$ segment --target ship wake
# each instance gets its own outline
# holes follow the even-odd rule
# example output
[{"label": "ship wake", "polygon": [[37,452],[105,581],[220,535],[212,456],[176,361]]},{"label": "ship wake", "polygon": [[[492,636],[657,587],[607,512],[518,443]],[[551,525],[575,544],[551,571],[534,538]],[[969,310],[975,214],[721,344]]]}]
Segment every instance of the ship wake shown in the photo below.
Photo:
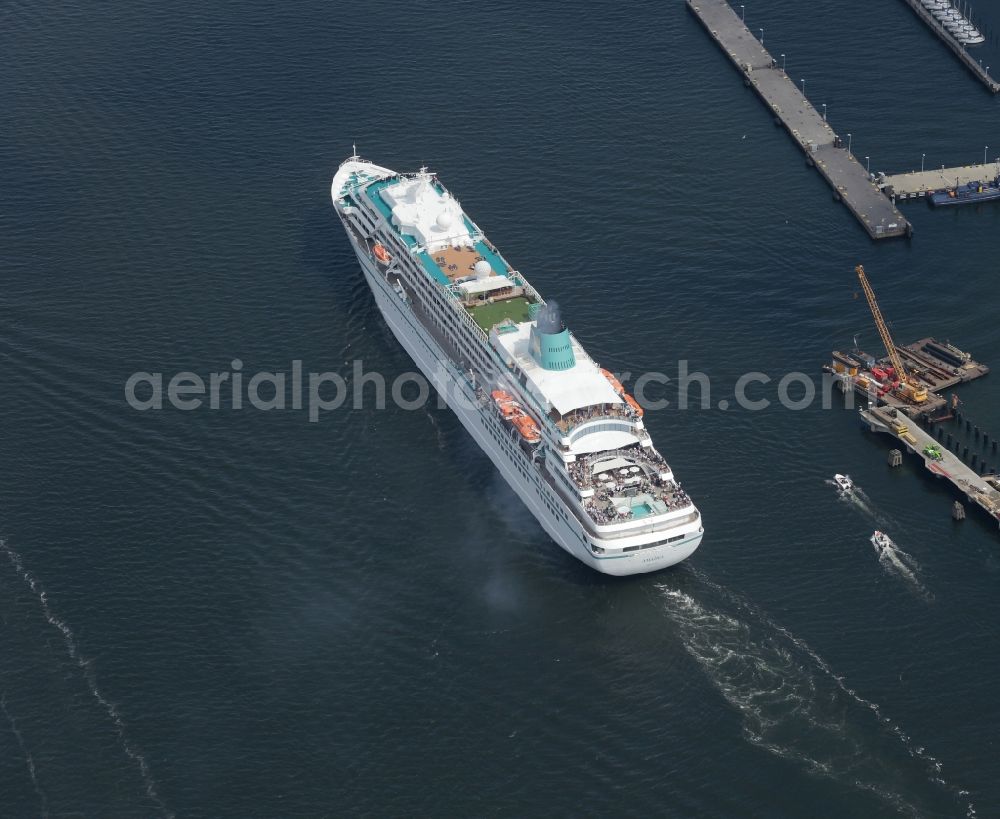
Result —
[{"label": "ship wake", "polygon": [[[146,758],[127,736],[125,723],[117,706],[100,690],[92,661],[81,653],[76,637],[69,625],[54,612],[47,593],[33,573],[26,568],[20,554],[10,547],[5,540],[0,539],[0,548],[6,555],[15,571],[38,600],[46,621],[61,634],[68,656],[78,667],[91,694],[105,712],[113,725],[124,753],[137,767],[147,795],[151,801],[167,819],[171,819],[174,815],[166,806],[160,797]],[[29,755],[27,760],[31,777],[37,791],[37,780],[34,762]],[[39,799],[45,799],[39,791]]]},{"label": "ship wake", "polygon": [[686,649],[721,695],[741,715],[743,734],[751,744],[804,767],[808,772],[873,794],[901,815],[917,817],[928,813],[953,815],[960,808],[968,818],[977,816],[967,792],[947,783],[942,774],[942,763],[923,749],[874,702],[858,694],[807,644],[770,619],[767,614],[701,576],[702,583],[722,595],[727,611],[708,607],[686,593],[665,584],[657,585],[666,611]]}]

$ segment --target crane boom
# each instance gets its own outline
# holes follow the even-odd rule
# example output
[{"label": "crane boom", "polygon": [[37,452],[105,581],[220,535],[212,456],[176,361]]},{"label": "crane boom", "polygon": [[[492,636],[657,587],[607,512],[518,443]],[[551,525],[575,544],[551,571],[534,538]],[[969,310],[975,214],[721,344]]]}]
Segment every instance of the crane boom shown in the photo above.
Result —
[{"label": "crane boom", "polygon": [[863,266],[857,265],[856,270],[880,335],[898,379],[904,382],[908,380],[906,371],[900,359],[886,324],[883,318],[874,293],[866,276]]},{"label": "crane boom", "polygon": [[927,391],[925,387],[919,386],[912,381],[900,358],[863,267],[858,264],[856,271],[865,294],[877,328],[882,340],[899,383],[901,393],[915,402],[924,402],[927,398]]}]

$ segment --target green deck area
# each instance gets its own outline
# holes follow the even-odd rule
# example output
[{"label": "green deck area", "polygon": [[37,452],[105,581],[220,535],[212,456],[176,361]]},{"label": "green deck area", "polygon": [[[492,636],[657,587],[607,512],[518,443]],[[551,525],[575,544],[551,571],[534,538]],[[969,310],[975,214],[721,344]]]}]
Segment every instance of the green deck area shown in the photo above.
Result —
[{"label": "green deck area", "polygon": [[522,323],[529,320],[529,301],[523,297],[517,297],[512,299],[496,302],[492,304],[485,304],[469,309],[470,314],[479,326],[487,332],[495,325],[508,318],[517,323]]}]

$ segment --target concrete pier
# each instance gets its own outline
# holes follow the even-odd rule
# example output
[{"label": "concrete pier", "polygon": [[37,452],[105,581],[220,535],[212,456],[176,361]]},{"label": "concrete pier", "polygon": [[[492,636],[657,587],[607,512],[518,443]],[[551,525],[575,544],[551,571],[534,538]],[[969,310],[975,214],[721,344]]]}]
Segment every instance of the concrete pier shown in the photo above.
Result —
[{"label": "concrete pier", "polygon": [[995,94],[1000,92],[1000,84],[960,42],[917,0],[904,0],[913,10],[961,61],[984,85],[988,90]]},{"label": "concrete pier", "polygon": [[687,0],[688,7],[741,73],[746,84],[754,89],[775,117],[786,129],[806,155],[808,163],[814,166],[833,188],[834,198],[842,201],[873,239],[912,235],[912,227],[890,200],[872,183],[866,170],[847,149],[847,143],[841,140],[744,24],[739,16],[725,0]]},{"label": "concrete pier", "polygon": [[1000,159],[990,163],[898,174],[886,176],[880,183],[885,194],[894,196],[898,199],[922,198],[931,193],[949,189],[972,182],[985,182],[995,179],[1000,173]]},{"label": "concrete pier", "polygon": [[[984,478],[967,466],[949,450],[940,448],[932,437],[903,415],[888,407],[878,407],[860,411],[864,425],[872,431],[887,433],[901,443],[905,449],[921,458],[926,469],[936,476],[947,479],[971,502],[983,509],[996,522],[1000,522],[1000,480]],[[932,447],[941,457],[933,457],[924,450]]]}]

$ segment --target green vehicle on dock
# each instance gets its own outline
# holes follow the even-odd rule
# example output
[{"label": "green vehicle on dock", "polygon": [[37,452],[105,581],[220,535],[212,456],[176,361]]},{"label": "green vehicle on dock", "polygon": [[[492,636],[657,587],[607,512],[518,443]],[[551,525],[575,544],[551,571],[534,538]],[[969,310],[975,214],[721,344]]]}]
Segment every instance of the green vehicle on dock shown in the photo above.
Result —
[{"label": "green vehicle on dock", "polygon": [[943,456],[940,448],[936,445],[927,445],[923,450],[924,455],[933,460],[942,460]]}]

